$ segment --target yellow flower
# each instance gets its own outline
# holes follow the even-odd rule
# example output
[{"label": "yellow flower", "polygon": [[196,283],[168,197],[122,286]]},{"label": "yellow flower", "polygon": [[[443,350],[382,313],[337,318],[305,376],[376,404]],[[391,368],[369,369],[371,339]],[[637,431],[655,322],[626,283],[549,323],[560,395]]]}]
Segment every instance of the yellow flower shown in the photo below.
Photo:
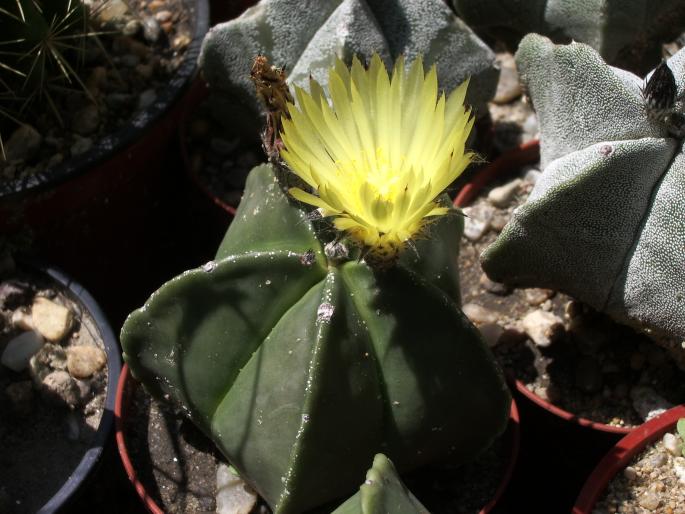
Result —
[{"label": "yellow flower", "polygon": [[410,239],[416,236],[433,217],[446,214],[450,208],[438,206],[436,199],[470,162],[473,154],[465,152],[465,143],[474,122],[464,104],[468,79],[446,98],[444,93],[439,96],[435,66],[425,75],[421,58],[416,59],[407,74],[403,57],[397,58],[391,79],[378,55],[373,55],[367,71],[355,57],[350,70],[339,59],[329,73],[330,106],[321,86],[312,79],[309,93],[296,87],[297,107],[289,103],[290,120],[284,120],[281,137],[284,145],[281,155],[290,168],[312,188],[315,194],[291,187],[290,194],[296,199],[319,208],[323,216],[332,217],[335,227],[366,250],[367,261],[393,262]]}]

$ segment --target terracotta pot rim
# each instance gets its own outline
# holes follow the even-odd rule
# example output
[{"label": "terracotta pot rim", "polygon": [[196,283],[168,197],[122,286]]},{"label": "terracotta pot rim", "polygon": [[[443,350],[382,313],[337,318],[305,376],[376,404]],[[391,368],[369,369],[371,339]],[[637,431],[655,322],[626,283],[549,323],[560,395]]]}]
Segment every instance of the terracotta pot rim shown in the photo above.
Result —
[{"label": "terracotta pot rim", "polygon": [[661,415],[639,426],[620,440],[604,457],[589,476],[580,492],[572,511],[573,514],[589,514],[613,477],[631,461],[633,457],[643,450],[646,446],[655,441],[668,431],[674,428],[678,420],[685,417],[685,404],[670,409]]},{"label": "terracotta pot rim", "polygon": [[188,4],[194,17],[193,37],[186,49],[183,60],[173,76],[169,80],[167,85],[159,92],[155,101],[152,105],[135,112],[134,117],[123,126],[112,133],[96,141],[90,150],[81,155],[72,158],[44,173],[0,183],[0,200],[50,189],[74,177],[79,176],[118,152],[124,151],[135,142],[159,119],[163,116],[187,88],[192,79],[197,73],[197,63],[203,38],[209,27],[209,0],[191,0]]},{"label": "terracotta pot rim", "polygon": [[[51,513],[57,511],[68,503],[88,477],[98,462],[111,432],[114,422],[114,411],[116,392],[121,370],[121,358],[117,341],[110,324],[94,298],[82,285],[58,268],[31,261],[26,259],[26,269],[48,277],[67,290],[88,313],[92,318],[101,338],[107,358],[107,366],[108,374],[102,415],[93,439],[89,444],[77,466],[65,479],[64,483],[50,499],[39,509],[38,513]],[[24,267],[20,264],[20,269]]]},{"label": "terracotta pot rim", "polygon": [[[164,514],[164,512],[147,492],[144,484],[140,482],[128,452],[125,434],[125,420],[128,414],[124,399],[126,389],[129,383],[139,384],[131,374],[128,365],[124,362],[116,389],[116,398],[114,409],[116,440],[117,448],[127,475],[144,505],[151,514]],[[509,459],[504,473],[493,497],[481,510],[478,514],[488,514],[494,508],[508,486],[518,459],[520,447],[520,419],[518,409],[513,397],[510,408],[509,421],[505,433],[510,443]]]}]

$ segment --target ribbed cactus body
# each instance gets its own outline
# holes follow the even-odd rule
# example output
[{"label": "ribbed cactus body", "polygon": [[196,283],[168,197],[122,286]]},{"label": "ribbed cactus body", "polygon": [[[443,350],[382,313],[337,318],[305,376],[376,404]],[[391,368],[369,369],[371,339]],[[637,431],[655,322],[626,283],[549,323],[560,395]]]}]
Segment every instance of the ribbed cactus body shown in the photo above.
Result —
[{"label": "ribbed cactus body", "polygon": [[310,75],[325,87],[329,71],[337,56],[349,64],[354,54],[366,60],[377,52],[388,66],[400,55],[404,55],[409,63],[421,54],[427,64],[437,64],[440,87],[447,91],[453,90],[467,78],[472,77],[466,101],[475,107],[477,114],[487,113],[485,103],[494,95],[499,72],[494,68],[495,55],[450,9],[442,0],[262,0],[238,18],[214,27],[205,38],[200,59],[204,74],[212,90],[213,100],[217,106],[230,105],[228,99],[241,101],[255,110],[259,107],[249,75],[252,59],[259,54],[265,54],[274,65],[286,68],[291,83],[308,89]]},{"label": "ribbed cactus body", "polygon": [[609,63],[636,71],[645,71],[658,64],[661,54],[661,44],[673,39],[680,34],[685,23],[685,3],[678,0],[451,0],[456,11],[474,30],[505,39],[514,47],[519,39],[528,33],[538,33],[549,37],[557,43],[580,42],[590,45]]},{"label": "ribbed cactus body", "polygon": [[[685,158],[682,152],[682,138],[672,136],[673,129],[664,119],[651,113],[642,92],[645,81],[625,71],[607,66],[595,51],[582,43],[558,47],[542,36],[530,35],[523,40],[517,54],[517,63],[539,118],[541,133],[541,161],[544,171],[526,203],[516,210],[512,219],[482,258],[483,267],[492,279],[526,287],[547,287],[563,291],[611,315],[621,322],[667,335],[685,337],[685,224]],[[666,63],[675,76],[678,94],[684,92],[685,52],[681,50]]]},{"label": "ribbed cactus body", "polygon": [[374,457],[372,468],[367,472],[366,479],[359,492],[350,498],[331,514],[381,514],[385,513],[400,514],[428,514],[427,510],[413,495],[401,481],[393,464],[385,455],[379,454]]},{"label": "ribbed cactus body", "polygon": [[506,426],[509,396],[501,376],[480,337],[458,308],[456,256],[462,221],[460,215],[446,216],[431,229],[447,237],[419,241],[417,253],[404,255],[399,266],[385,272],[375,272],[362,261],[329,262],[308,215],[288,200],[268,164],[251,171],[242,203],[214,261],[171,280],[154,293],[145,306],[132,314],[122,328],[122,345],[132,372],[157,396],[167,395],[180,404],[259,493],[280,513],[300,512],[352,492],[360,484],[372,456],[382,450],[404,471],[446,456],[465,459],[485,448]]}]

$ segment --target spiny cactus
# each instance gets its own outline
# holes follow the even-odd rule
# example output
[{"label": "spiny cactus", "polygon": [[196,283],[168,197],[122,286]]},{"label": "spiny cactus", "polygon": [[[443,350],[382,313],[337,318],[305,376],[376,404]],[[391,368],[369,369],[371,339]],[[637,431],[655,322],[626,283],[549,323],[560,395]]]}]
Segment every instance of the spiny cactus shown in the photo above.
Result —
[{"label": "spiny cactus", "polygon": [[[545,37],[530,35],[523,39],[515,58],[539,119],[541,134],[541,164],[544,170],[525,204],[515,211],[512,219],[482,258],[483,268],[492,279],[514,285],[543,287],[561,290],[622,322],[663,335],[685,337],[685,226],[685,156],[682,150],[682,131],[676,126],[682,118],[682,100],[685,82],[685,50],[678,51],[654,77],[669,82],[658,85],[620,69],[608,67],[594,49],[579,43],[558,47]],[[670,105],[673,112],[663,112],[663,107]]]},{"label": "spiny cactus", "polygon": [[37,108],[50,111],[61,121],[61,117],[51,97],[55,89],[76,86],[89,93],[76,71],[83,59],[86,39],[92,35],[88,19],[88,10],[80,0],[12,0],[0,9],[0,78],[2,106],[0,113],[16,122],[22,119],[26,110],[36,101],[40,102]]},{"label": "spiny cactus", "polygon": [[[471,85],[467,99],[479,115],[486,112],[485,104],[495,93],[498,72],[494,67],[494,54],[462,21],[455,17],[443,0],[262,0],[238,18],[213,28],[205,38],[200,59],[204,75],[211,87],[213,100],[217,109],[235,104],[236,98],[256,112],[257,103],[248,73],[252,58],[259,53],[266,55],[272,63],[288,70],[290,83],[308,88],[310,75],[325,87],[328,69],[339,57],[349,65],[354,54],[366,60],[377,52],[389,66],[400,54],[411,60],[422,54],[428,64],[438,63],[440,87],[450,91],[471,76]],[[230,114],[225,114],[226,119],[233,119]]]},{"label": "spiny cactus", "polygon": [[452,0],[456,12],[476,31],[483,31],[506,41],[514,47],[526,33],[544,34],[559,44],[574,41],[586,43],[598,51],[608,63],[637,72],[644,72],[656,65],[661,57],[661,44],[678,36],[685,26],[685,2],[677,0],[527,0]]},{"label": "spiny cactus", "polygon": [[429,514],[427,510],[413,495],[402,482],[398,475],[392,462],[383,454],[377,454],[374,458],[372,468],[367,472],[365,482],[357,493],[335,510],[332,514]]}]

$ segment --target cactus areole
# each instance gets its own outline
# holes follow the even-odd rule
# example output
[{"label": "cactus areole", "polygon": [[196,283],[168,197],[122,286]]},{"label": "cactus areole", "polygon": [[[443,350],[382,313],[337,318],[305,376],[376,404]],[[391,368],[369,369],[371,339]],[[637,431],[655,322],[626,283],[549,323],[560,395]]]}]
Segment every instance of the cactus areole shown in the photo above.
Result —
[{"label": "cactus areole", "polygon": [[[312,190],[293,193],[304,203],[293,200],[278,165],[263,164],[250,172],[242,202],[214,260],[167,282],[141,308],[130,315],[121,332],[124,355],[133,373],[154,395],[176,401],[277,513],[298,513],[352,493],[364,479],[368,464],[378,451],[388,455],[402,472],[439,459],[466,460],[487,447],[506,427],[510,398],[504,380],[484,342],[460,310],[457,258],[463,219],[432,188],[434,182],[447,181],[464,164],[463,133],[469,122],[461,101],[438,99],[435,93],[404,95],[402,110],[417,114],[398,123],[440,122],[443,139],[433,123],[427,145],[457,141],[438,163],[446,168],[398,167],[396,173],[402,184],[396,198],[372,187],[347,167],[311,162],[310,175],[296,170]],[[285,128],[285,160],[298,169],[298,162],[321,156],[317,145],[333,145],[326,130],[340,137],[333,124],[349,122],[343,136],[355,130],[360,142],[368,142],[361,128],[382,110],[354,104],[356,96],[370,92],[355,84],[356,79],[389,88],[398,80],[434,91],[432,72],[425,76],[419,62],[409,74],[390,79],[379,61],[367,70],[345,70],[352,78],[344,85],[351,97],[334,100],[335,120],[316,87],[311,97],[302,97]],[[363,188],[393,216],[397,204],[404,215],[412,209],[402,203],[404,186],[417,201],[415,233],[399,237],[402,249],[411,235],[415,249],[395,252],[389,265],[374,267],[362,257],[369,247],[386,247],[382,238],[357,237],[370,223],[351,207],[364,200],[353,197]],[[349,188],[321,187],[328,174],[349,173]],[[324,218],[314,216],[305,202],[319,206]],[[364,158],[377,157],[376,144]],[[393,137],[403,133],[399,126],[389,131]],[[372,215],[384,219],[379,205]],[[423,180],[421,174],[433,172],[432,179]],[[339,110],[350,109],[349,119]]]}]

